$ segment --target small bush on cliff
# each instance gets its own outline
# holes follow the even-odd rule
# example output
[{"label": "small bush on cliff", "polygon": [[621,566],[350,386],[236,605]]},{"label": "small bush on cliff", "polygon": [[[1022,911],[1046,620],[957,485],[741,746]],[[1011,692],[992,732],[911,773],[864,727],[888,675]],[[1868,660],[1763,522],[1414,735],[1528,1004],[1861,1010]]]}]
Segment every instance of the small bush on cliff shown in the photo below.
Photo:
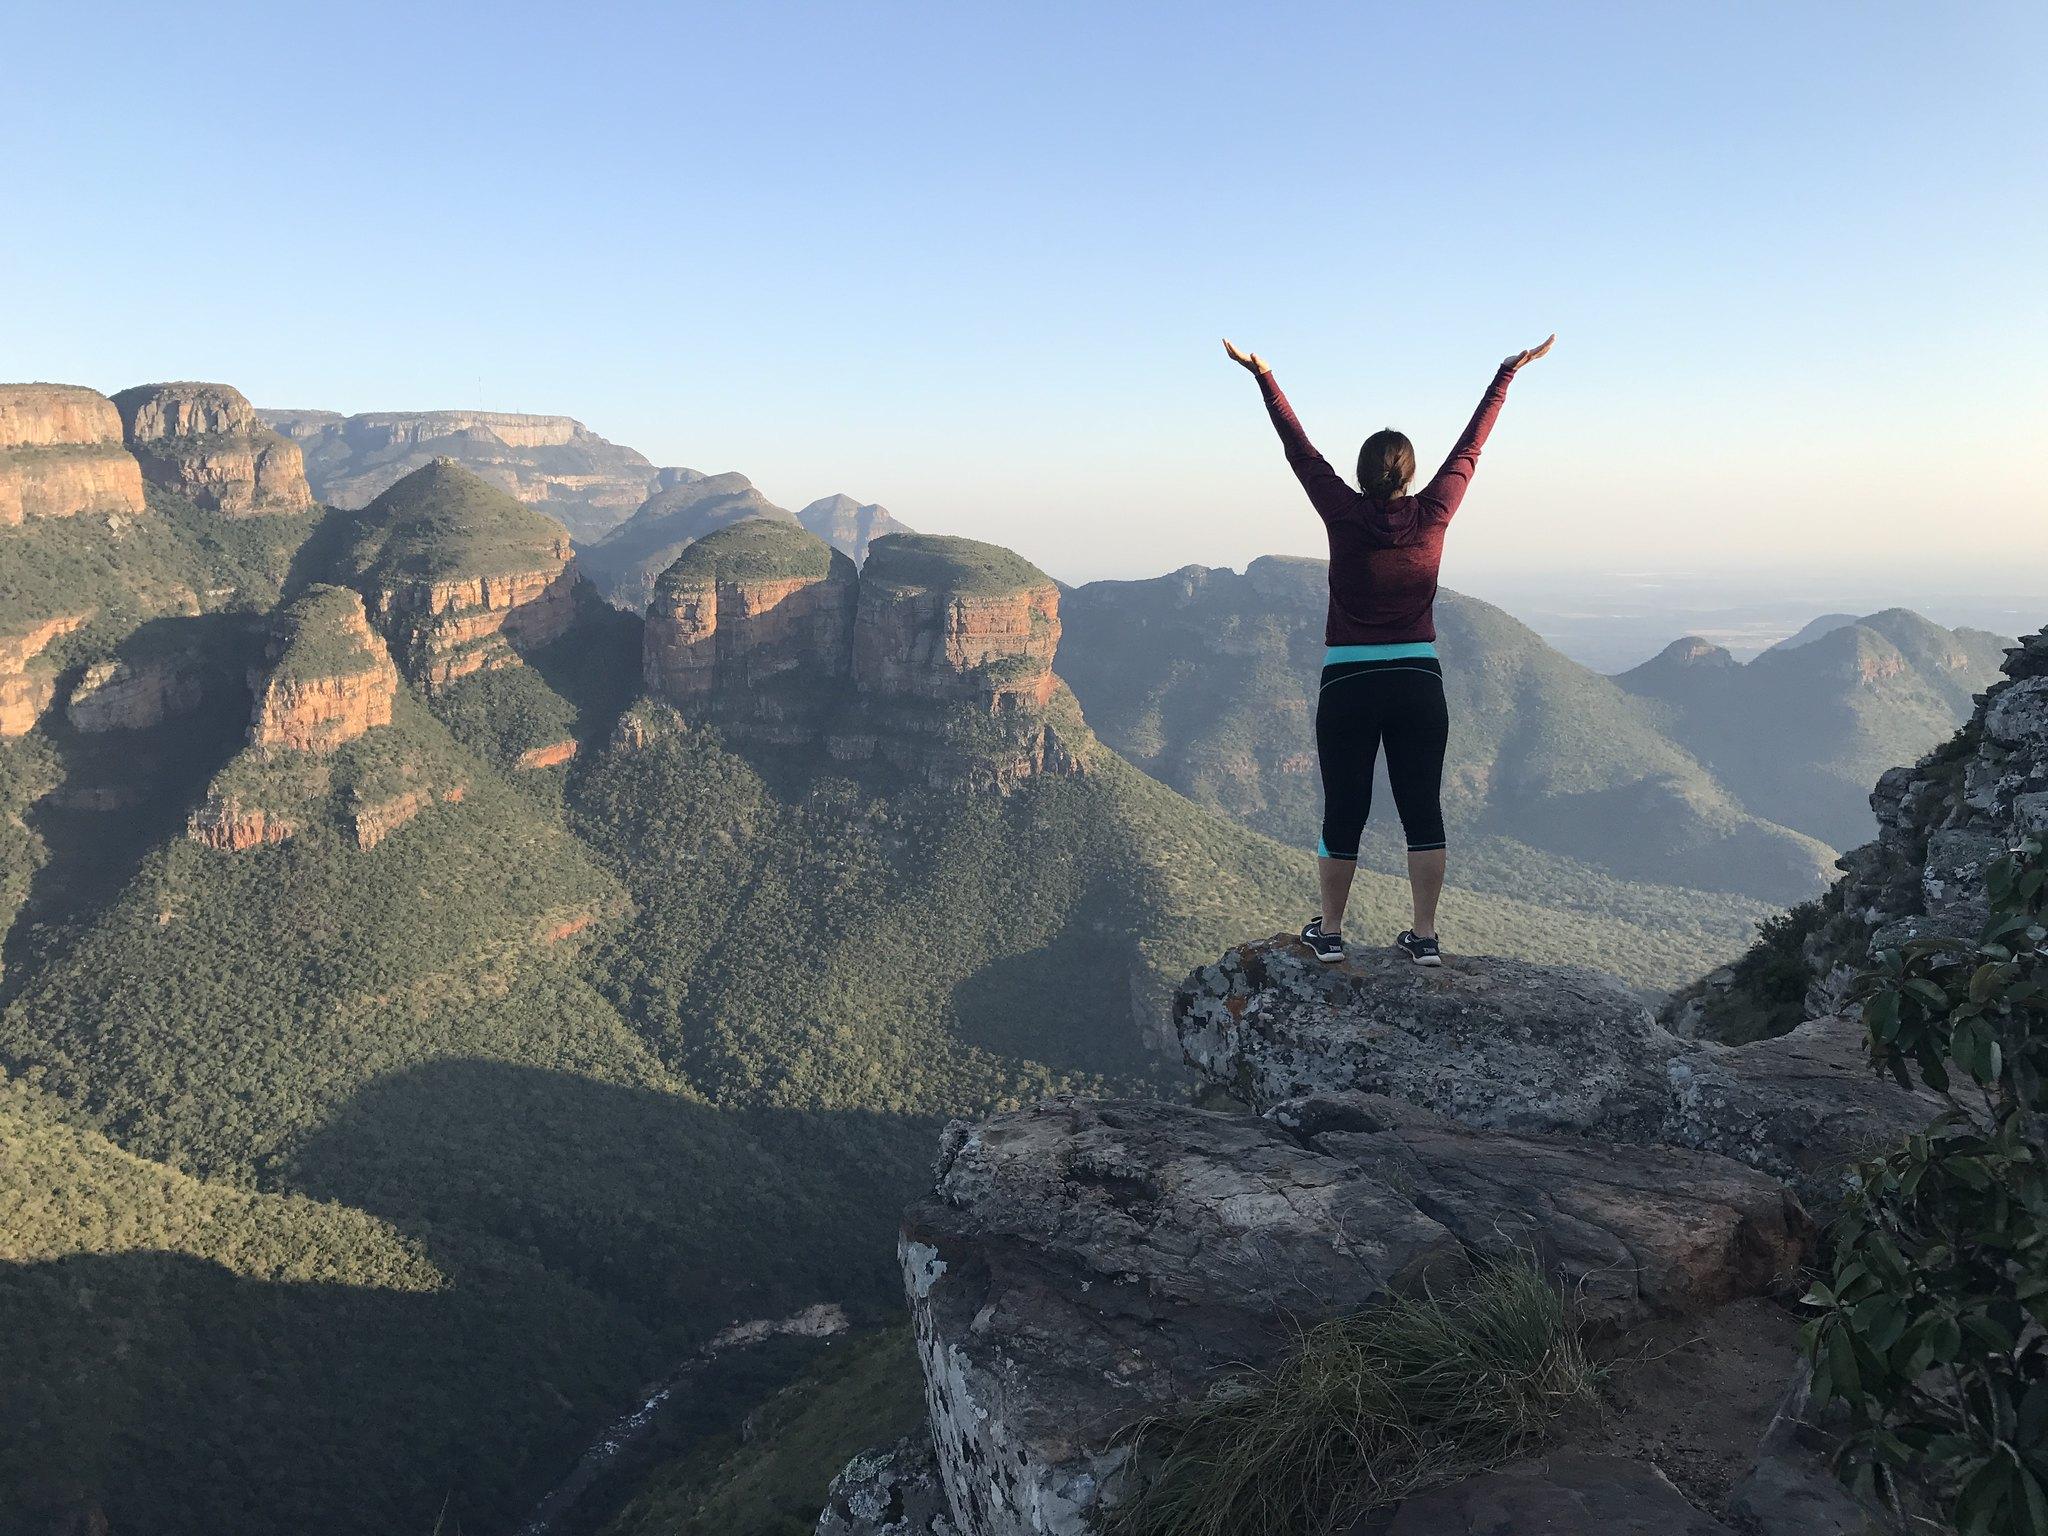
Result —
[{"label": "small bush on cliff", "polygon": [[1563,1298],[1531,1266],[1507,1264],[1489,1268],[1447,1295],[1392,1299],[1357,1315],[1309,1328],[1276,1367],[1218,1390],[1189,1414],[1144,1425],[1135,1447],[1139,1464],[1154,1463],[1147,1482],[1110,1517],[1113,1536],[1232,1536],[1251,1531],[1319,1536],[1342,1528],[1359,1514],[1500,1464],[1531,1443],[1567,1408],[1589,1399],[1596,1376]]},{"label": "small bush on cliff", "polygon": [[1865,1016],[1874,1062],[1909,1084],[1912,1070],[1953,1105],[1923,1133],[1862,1170],[1861,1188],[1838,1224],[1832,1272],[1806,1299],[1822,1310],[1805,1332],[1816,1401],[1844,1403],[1852,1428],[1838,1460],[1845,1476],[1866,1490],[1886,1489],[1901,1471],[1925,1478],[1946,1492],[1962,1536],[2048,1536],[2048,1144],[2048,866],[2034,844],[1994,864],[1987,879],[1992,917],[1975,947],[1933,940],[1884,954],[1866,981]]}]

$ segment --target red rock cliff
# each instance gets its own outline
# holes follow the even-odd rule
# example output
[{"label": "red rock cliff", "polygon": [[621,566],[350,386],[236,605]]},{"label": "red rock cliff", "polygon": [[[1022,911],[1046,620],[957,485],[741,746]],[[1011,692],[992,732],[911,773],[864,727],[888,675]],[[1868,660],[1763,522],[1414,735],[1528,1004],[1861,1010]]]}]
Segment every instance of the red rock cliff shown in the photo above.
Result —
[{"label": "red rock cliff", "polygon": [[134,457],[123,447],[121,420],[112,401],[87,388],[49,384],[0,384],[0,527],[21,525],[27,519],[67,517],[88,513],[139,515],[145,510],[142,470]]},{"label": "red rock cliff", "polygon": [[253,746],[316,753],[329,751],[391,721],[399,675],[380,637],[371,629],[358,595],[336,587],[313,588],[290,609],[272,647],[269,671],[255,681],[256,697],[249,739]]}]

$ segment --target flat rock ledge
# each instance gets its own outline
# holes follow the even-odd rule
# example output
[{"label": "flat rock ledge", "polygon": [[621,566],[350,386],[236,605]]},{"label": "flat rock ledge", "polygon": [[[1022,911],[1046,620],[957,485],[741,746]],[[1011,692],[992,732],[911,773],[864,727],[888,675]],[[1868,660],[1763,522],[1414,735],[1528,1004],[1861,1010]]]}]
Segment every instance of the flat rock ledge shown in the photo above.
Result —
[{"label": "flat rock ledge", "polygon": [[1151,1102],[1059,1100],[946,1131],[933,1195],[906,1214],[899,1246],[925,1377],[934,1451],[956,1525],[975,1536],[1089,1532],[1118,1492],[1133,1426],[1277,1359],[1297,1329],[1456,1278],[1479,1261],[1532,1253],[1582,1295],[1594,1319],[1619,1324],[1655,1314],[1689,1314],[1782,1285],[1802,1260],[1812,1231],[1796,1199],[1777,1181],[1713,1154],[1647,1147],[1618,1160],[1582,1139],[1490,1133],[1374,1101],[1352,1101],[1310,1136],[1279,1121]]},{"label": "flat rock ledge", "polygon": [[1172,1016],[1185,1059],[1196,1074],[1259,1109],[1316,1095],[1381,1094],[1478,1128],[1574,1134],[1615,1142],[1670,1145],[1720,1153],[1791,1182],[1811,1208],[1824,1212],[1840,1201],[1848,1168],[1871,1151],[1925,1125],[1941,1107],[1936,1099],[1876,1077],[1863,1058],[1861,1025],[1842,1017],[1811,1021],[1784,1037],[1735,1048],[1675,1037],[1618,981],[1594,971],[1480,956],[1454,957],[1439,969],[1423,968],[1391,952],[1354,950],[1342,965],[1322,965],[1288,935],[1241,947],[1192,973],[1176,994]]}]

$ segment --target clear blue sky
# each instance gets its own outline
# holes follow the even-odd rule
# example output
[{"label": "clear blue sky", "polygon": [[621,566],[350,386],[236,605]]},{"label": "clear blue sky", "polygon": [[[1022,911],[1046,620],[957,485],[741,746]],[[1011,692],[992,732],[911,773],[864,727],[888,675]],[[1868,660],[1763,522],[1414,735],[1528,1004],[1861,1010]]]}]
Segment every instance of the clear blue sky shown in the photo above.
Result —
[{"label": "clear blue sky", "polygon": [[1220,333],[1265,352],[1340,468],[1367,430],[1393,423],[1439,454],[1499,357],[1556,329],[1559,350],[1519,382],[1451,548],[1446,579],[1573,565],[1955,564],[1965,517],[2010,574],[2048,571],[2047,6],[2030,4],[1178,5],[950,2],[914,5],[9,6],[0,86],[10,158],[0,205],[0,375],[119,386],[164,376],[226,379],[262,404],[364,409],[457,406],[565,412],[661,461],[745,472],[786,505],[839,489],[891,505],[915,525],[1000,539],[1065,576],[1141,573],[1318,545],[1245,379],[1221,360]]}]

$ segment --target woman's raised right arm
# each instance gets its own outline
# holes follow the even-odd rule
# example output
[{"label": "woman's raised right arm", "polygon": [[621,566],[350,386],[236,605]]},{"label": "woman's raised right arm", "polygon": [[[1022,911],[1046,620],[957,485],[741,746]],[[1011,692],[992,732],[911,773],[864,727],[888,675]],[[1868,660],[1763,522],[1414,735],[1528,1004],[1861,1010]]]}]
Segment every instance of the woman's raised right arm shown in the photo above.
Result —
[{"label": "woman's raised right arm", "polygon": [[1254,353],[1242,352],[1226,339],[1224,345],[1231,358],[1254,374],[1288,462],[1319,515],[1327,521],[1348,509],[1358,494],[1348,486],[1312,444],[1267,364]]}]

